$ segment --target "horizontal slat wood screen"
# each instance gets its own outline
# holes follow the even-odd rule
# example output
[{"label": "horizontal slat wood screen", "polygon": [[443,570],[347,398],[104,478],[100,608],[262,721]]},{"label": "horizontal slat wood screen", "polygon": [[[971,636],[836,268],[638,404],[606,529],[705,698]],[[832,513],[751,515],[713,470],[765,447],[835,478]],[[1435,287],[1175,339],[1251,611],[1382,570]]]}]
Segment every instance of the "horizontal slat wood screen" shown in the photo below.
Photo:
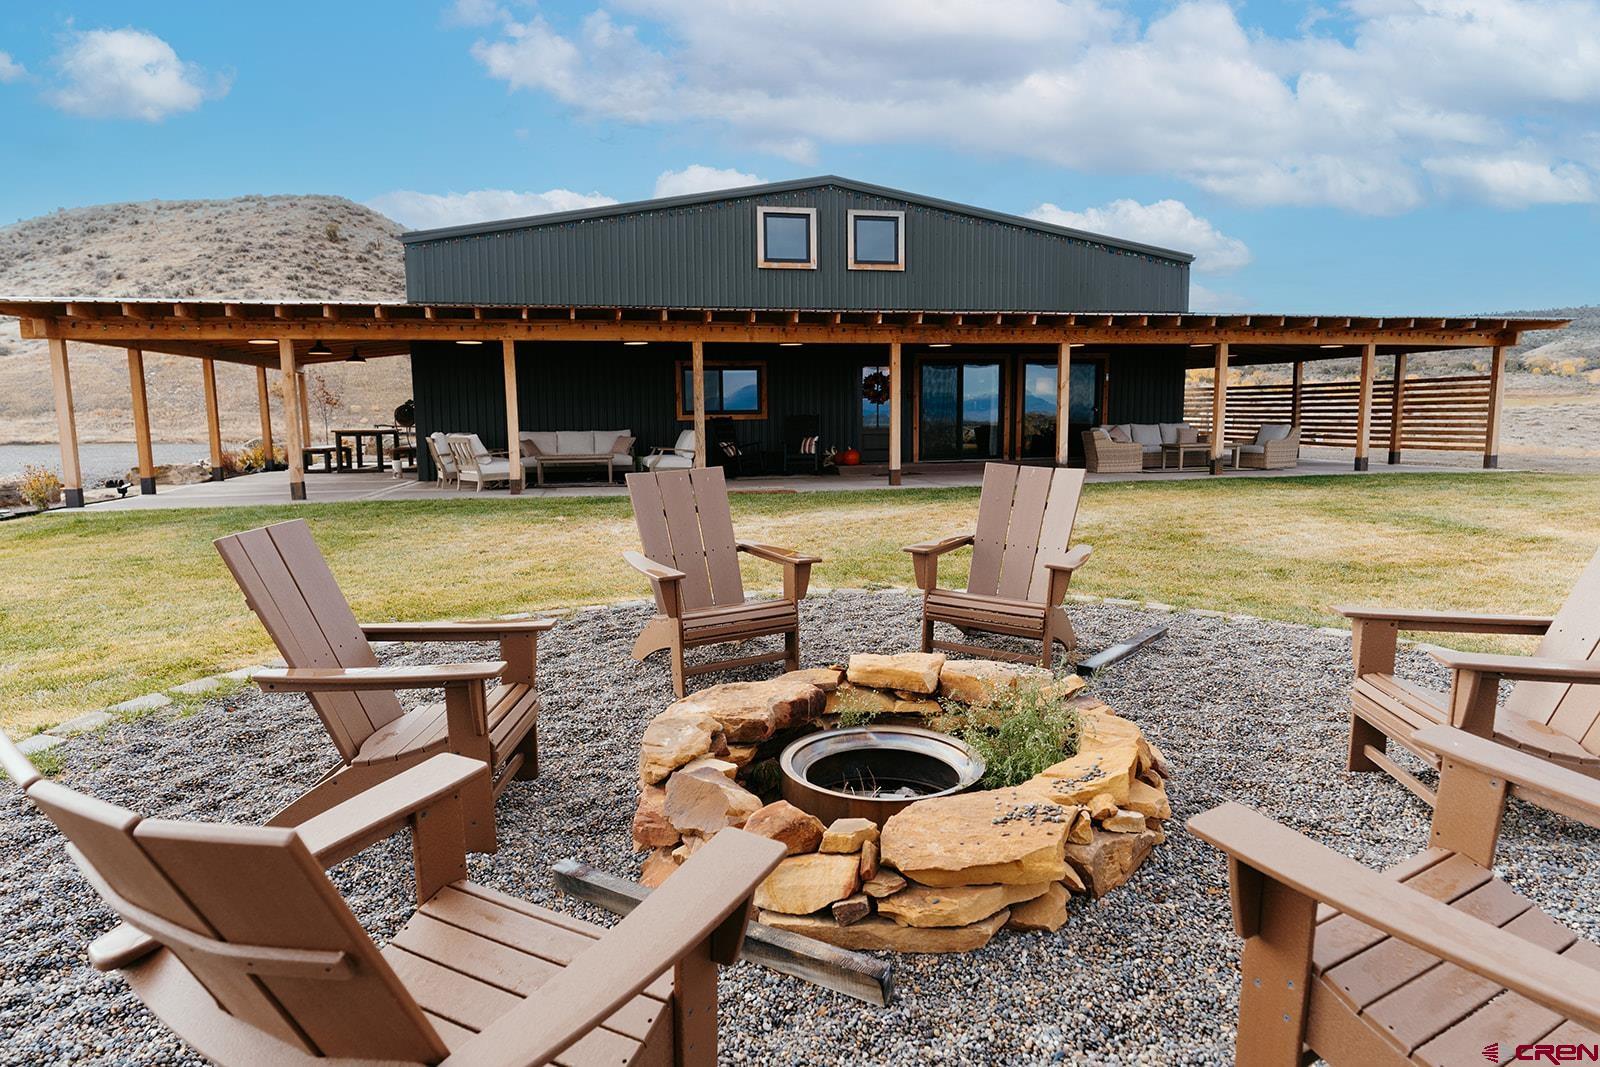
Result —
[{"label": "horizontal slat wood screen", "polygon": [[[1491,399],[1490,378],[1486,374],[1429,378],[1407,378],[1404,386],[1401,449],[1477,451],[1483,450]],[[1304,383],[1302,392],[1301,443],[1309,445],[1355,447],[1359,385],[1357,381]],[[1262,424],[1292,422],[1293,385],[1289,384],[1229,386],[1224,436],[1229,440],[1252,439]],[[1391,379],[1374,381],[1370,448],[1386,449],[1390,438],[1395,382]],[[1185,391],[1185,420],[1206,432],[1211,428],[1212,387],[1189,384]]]}]

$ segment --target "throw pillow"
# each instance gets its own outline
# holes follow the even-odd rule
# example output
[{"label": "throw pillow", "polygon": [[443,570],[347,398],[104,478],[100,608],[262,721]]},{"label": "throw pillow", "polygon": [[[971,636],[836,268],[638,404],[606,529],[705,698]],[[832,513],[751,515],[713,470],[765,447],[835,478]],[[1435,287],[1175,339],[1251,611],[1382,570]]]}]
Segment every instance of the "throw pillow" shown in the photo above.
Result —
[{"label": "throw pillow", "polygon": [[1131,433],[1121,425],[1110,427],[1109,436],[1112,441],[1120,443],[1132,443]]},{"label": "throw pillow", "polygon": [[1184,444],[1191,444],[1198,443],[1198,432],[1196,428],[1186,423],[1179,423],[1177,433],[1177,443]]}]

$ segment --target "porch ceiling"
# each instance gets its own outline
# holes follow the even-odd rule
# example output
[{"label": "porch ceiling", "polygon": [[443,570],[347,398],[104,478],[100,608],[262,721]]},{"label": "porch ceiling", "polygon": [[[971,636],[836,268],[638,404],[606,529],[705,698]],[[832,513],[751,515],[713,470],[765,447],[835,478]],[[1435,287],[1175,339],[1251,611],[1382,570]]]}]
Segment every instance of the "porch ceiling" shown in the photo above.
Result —
[{"label": "porch ceiling", "polygon": [[[1358,345],[1373,344],[1384,354],[1515,344],[1522,331],[1565,327],[1569,320],[1140,313],[978,312],[951,310],[872,312],[813,309],[724,309],[309,302],[277,303],[172,300],[38,299],[0,297],[0,314],[21,318],[22,337],[46,337],[264,366],[278,365],[277,338],[291,338],[301,364],[347,360],[353,349],[368,358],[405,354],[415,341],[653,341],[956,344],[1078,344],[1095,347],[1207,346],[1226,341],[1234,364],[1337,358],[1360,353]],[[1211,352],[1198,348],[1186,359],[1197,366],[1211,366]],[[308,350],[320,340],[332,354],[312,357]]]}]

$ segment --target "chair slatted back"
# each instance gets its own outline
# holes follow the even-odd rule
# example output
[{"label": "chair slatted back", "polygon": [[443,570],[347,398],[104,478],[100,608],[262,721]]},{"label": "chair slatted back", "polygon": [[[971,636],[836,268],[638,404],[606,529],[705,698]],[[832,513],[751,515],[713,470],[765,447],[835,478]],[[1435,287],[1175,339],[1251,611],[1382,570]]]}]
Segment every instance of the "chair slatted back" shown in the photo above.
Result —
[{"label": "chair slatted back", "polygon": [[[1521,681],[1515,684],[1507,698],[1507,710],[1548,726],[1556,732],[1575,741],[1590,752],[1600,755],[1600,686]],[[1578,579],[1536,652],[1539,657],[1570,660],[1600,660],[1600,552],[1597,552]]]},{"label": "chair slatted back", "polygon": [[683,571],[682,596],[684,608],[736,605],[745,600],[724,475],[719,467],[627,474],[628,487],[644,555],[653,561]]},{"label": "chair slatted back", "polygon": [[445,435],[437,432],[426,437],[427,445],[438,474],[452,477],[457,473],[458,467]]},{"label": "chair slatted back", "polygon": [[[33,785],[27,794],[70,841],[69,850],[91,880],[103,883],[120,901],[107,901],[123,920],[140,929],[147,914],[200,936],[184,945],[147,931],[170,949],[226,1012],[271,1036],[312,1054],[434,1062],[447,1055],[440,1039],[293,830],[153,820],[46,780]],[[206,942],[345,953],[349,976],[330,978],[268,976],[254,971],[242,959]]]},{"label": "chair slatted back", "polygon": [[1022,466],[992,463],[985,466],[968,588],[970,593],[1043,603],[1048,594],[1049,572],[1045,564],[1059,561],[1066,555],[1086,473],[1080,469]]},{"label": "chair slatted back", "polygon": [[[215,544],[249,604],[273,640],[286,663],[293,668],[342,668],[378,666],[378,661],[304,520],[294,520],[217,539]],[[307,695],[343,758],[349,761],[372,733],[401,715],[403,710],[393,691],[371,691],[359,693],[313,693]]]}]

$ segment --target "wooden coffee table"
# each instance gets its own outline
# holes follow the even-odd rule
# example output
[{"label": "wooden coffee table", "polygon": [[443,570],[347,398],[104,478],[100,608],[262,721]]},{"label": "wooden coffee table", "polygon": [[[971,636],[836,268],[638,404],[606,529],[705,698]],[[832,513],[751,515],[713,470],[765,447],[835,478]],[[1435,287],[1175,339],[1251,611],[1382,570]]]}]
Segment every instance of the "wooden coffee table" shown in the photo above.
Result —
[{"label": "wooden coffee table", "polygon": [[[1169,469],[1169,458],[1176,458],[1175,470],[1185,470],[1186,456],[1191,453],[1200,453],[1203,468],[1209,460],[1210,444],[1205,442],[1166,444],[1162,445],[1162,469]],[[1236,469],[1239,467],[1240,445],[1232,443],[1224,443],[1223,450],[1231,459],[1231,466]]]}]

